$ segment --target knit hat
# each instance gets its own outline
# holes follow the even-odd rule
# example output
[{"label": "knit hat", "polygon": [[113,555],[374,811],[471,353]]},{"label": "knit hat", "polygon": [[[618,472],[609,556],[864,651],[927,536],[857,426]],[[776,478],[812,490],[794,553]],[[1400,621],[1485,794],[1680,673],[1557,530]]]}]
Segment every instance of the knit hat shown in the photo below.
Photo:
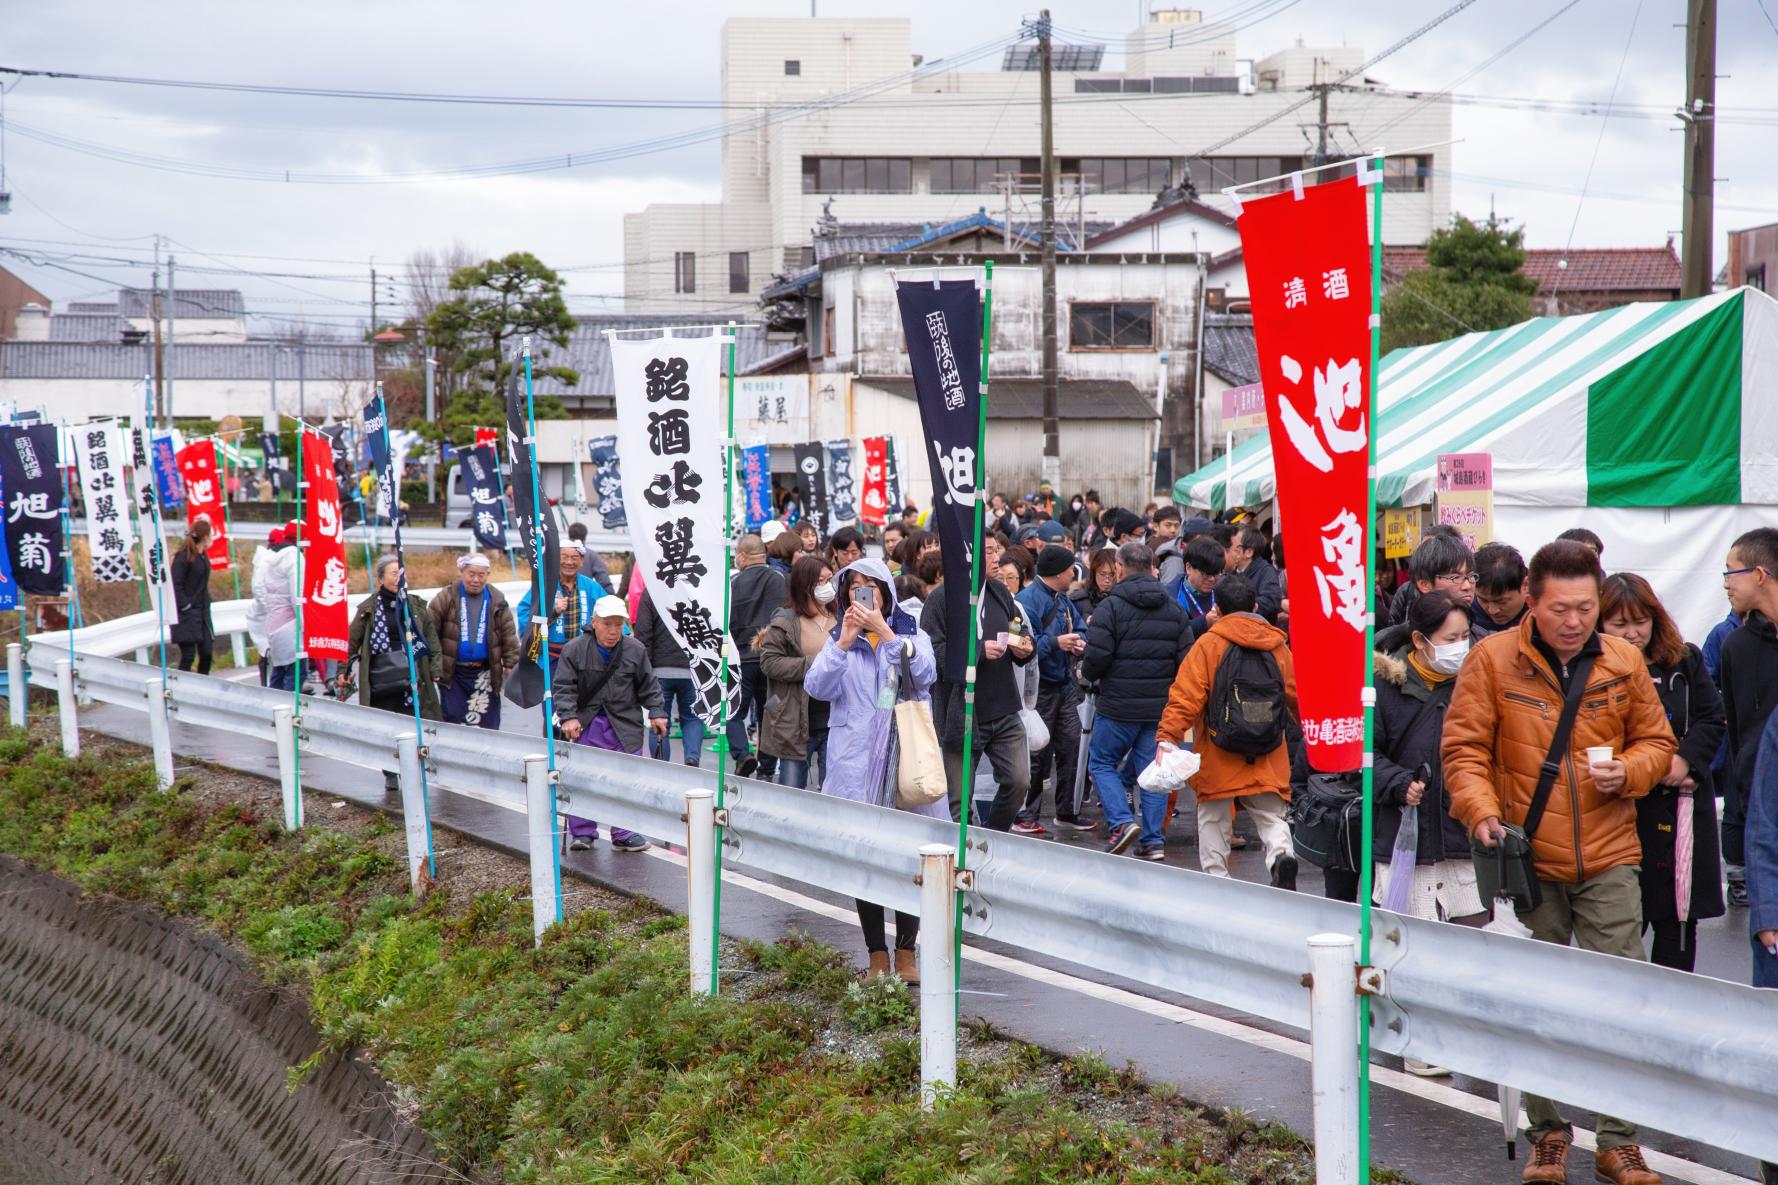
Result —
[{"label": "knit hat", "polygon": [[1071,569],[1074,562],[1074,555],[1067,547],[1056,544],[1051,544],[1044,547],[1038,555],[1036,562],[1036,572],[1039,577],[1054,577]]}]

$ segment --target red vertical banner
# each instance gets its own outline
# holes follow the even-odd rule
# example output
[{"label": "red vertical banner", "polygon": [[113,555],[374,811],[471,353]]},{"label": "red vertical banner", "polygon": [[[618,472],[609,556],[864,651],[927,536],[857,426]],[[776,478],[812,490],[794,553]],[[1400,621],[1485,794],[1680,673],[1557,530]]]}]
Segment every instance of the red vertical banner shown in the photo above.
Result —
[{"label": "red vertical banner", "polygon": [[213,570],[226,570],[232,567],[224,503],[226,494],[218,465],[214,440],[205,439],[188,444],[177,453],[177,461],[186,493],[185,502],[188,525],[195,522],[199,516],[207,517],[212,529],[212,536],[206,552]]},{"label": "red vertical banner", "polygon": [[497,429],[478,427],[474,429],[474,447],[480,447],[484,445],[497,445],[499,434]]},{"label": "red vertical banner", "polygon": [[306,428],[301,431],[302,476],[305,483],[300,545],[303,549],[303,653],[312,660],[348,658],[347,570],[342,530],[343,523],[331,441]]},{"label": "red vertical banner", "polygon": [[1373,531],[1368,479],[1371,283],[1366,187],[1346,178],[1242,202],[1239,220],[1276,480],[1277,511],[1290,579],[1292,648],[1297,670],[1314,674],[1298,680],[1299,706],[1310,766],[1325,772],[1357,770],[1362,761],[1367,590],[1366,555]]},{"label": "red vertical banner", "polygon": [[864,469],[861,496],[861,520],[865,525],[885,525],[888,504],[886,466],[886,439],[880,436],[863,438]]}]

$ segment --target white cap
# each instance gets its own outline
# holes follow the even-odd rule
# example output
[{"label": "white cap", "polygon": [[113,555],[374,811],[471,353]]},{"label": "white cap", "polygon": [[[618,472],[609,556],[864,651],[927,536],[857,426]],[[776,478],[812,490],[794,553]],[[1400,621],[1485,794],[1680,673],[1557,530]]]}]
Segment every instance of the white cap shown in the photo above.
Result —
[{"label": "white cap", "polygon": [[606,595],[598,599],[593,608],[592,616],[596,619],[621,618],[627,621],[629,617],[628,609],[624,600],[614,595]]},{"label": "white cap", "polygon": [[775,518],[764,523],[760,528],[759,535],[762,542],[768,544],[786,531],[786,526]]},{"label": "white cap", "polygon": [[471,552],[457,558],[456,565],[459,570],[473,568],[491,569],[491,563],[487,557],[477,552]]}]

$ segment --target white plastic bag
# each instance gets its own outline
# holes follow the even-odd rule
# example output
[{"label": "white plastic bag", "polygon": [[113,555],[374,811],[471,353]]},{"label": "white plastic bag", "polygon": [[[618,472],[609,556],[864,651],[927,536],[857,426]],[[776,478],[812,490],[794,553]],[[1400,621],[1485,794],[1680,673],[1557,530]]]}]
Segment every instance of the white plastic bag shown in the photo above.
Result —
[{"label": "white plastic bag", "polygon": [[1028,754],[1037,754],[1046,749],[1051,743],[1051,737],[1048,728],[1040,714],[1031,707],[1020,708],[1018,715],[1024,730]]},{"label": "white plastic bag", "polygon": [[1533,932],[1518,917],[1515,906],[1510,898],[1500,896],[1493,904],[1493,916],[1491,921],[1481,927],[1484,931],[1503,934],[1528,939],[1533,938]]},{"label": "white plastic bag", "polygon": [[1141,789],[1161,793],[1173,793],[1184,789],[1189,781],[1199,770],[1201,760],[1193,750],[1170,747],[1157,752],[1156,759],[1138,775],[1138,783]]}]

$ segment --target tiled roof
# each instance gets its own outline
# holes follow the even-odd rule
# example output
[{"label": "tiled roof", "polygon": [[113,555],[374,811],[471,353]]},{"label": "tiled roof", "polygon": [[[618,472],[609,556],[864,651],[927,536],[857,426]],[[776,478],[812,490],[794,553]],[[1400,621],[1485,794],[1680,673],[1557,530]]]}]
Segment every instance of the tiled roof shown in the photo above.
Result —
[{"label": "tiled roof", "polygon": [[1154,207],[1123,222],[1103,225],[1103,229],[1088,233],[1086,246],[1091,247],[1103,240],[1180,215],[1187,215],[1231,228],[1236,225],[1236,220],[1224,212],[1191,197]]},{"label": "tiled roof", "polygon": [[118,301],[108,302],[72,302],[66,305],[62,312],[76,314],[91,314],[102,313],[117,316],[119,312]]},{"label": "tiled roof", "polygon": [[1206,313],[1204,331],[1204,366],[1228,382],[1237,385],[1246,385],[1260,382],[1259,368],[1251,315]]},{"label": "tiled roof", "polygon": [[[236,318],[245,316],[244,298],[240,290],[226,289],[179,289],[173,301],[169,301],[166,292],[162,294],[163,317],[170,314],[177,319]],[[119,291],[119,313],[126,318],[144,318],[150,316],[153,291],[144,289],[126,288]]]},{"label": "tiled roof", "polygon": [[98,312],[60,313],[51,316],[49,326],[49,340],[75,342],[114,342],[120,340],[122,323],[113,306],[113,311],[109,313]]},{"label": "tiled roof", "polygon": [[[1671,244],[1660,247],[1552,249],[1527,250],[1522,272],[1538,283],[1539,295],[1548,295],[1560,275],[1560,292],[1655,291],[1670,290],[1676,299],[1682,289],[1681,266]],[[1397,277],[1426,267],[1424,247],[1384,247],[1384,272]],[[1566,258],[1566,268],[1558,266]]]},{"label": "tiled roof", "polygon": [[[1158,417],[1153,397],[1145,394],[1127,380],[1067,380],[1058,382],[1058,416],[1064,419],[1154,419]],[[1040,378],[995,378],[989,383],[988,418],[996,420],[1019,419],[1041,419],[1043,412],[1043,383]],[[911,400],[915,398],[913,379],[903,376],[887,377],[861,377],[858,381]]]},{"label": "tiled roof", "polygon": [[[144,346],[108,342],[10,341],[0,344],[0,379],[141,379],[150,365]],[[264,380],[270,375],[272,342],[195,345],[166,352],[164,360],[174,378],[181,380]],[[305,375],[308,381],[369,380],[371,376],[371,349],[368,344],[339,343],[303,346]],[[279,379],[294,382],[296,365],[293,359],[279,358]]]},{"label": "tiled roof", "polygon": [[[697,318],[681,314],[610,315],[579,317],[577,328],[571,333],[566,353],[551,345],[537,350],[539,365],[569,366],[579,373],[579,381],[570,387],[548,377],[537,380],[536,389],[539,394],[574,397],[613,397],[615,382],[606,331],[657,328],[684,324]],[[746,374],[761,366],[785,360],[780,356],[793,347],[791,343],[766,340],[763,324],[740,324],[737,335],[737,373]]]}]

